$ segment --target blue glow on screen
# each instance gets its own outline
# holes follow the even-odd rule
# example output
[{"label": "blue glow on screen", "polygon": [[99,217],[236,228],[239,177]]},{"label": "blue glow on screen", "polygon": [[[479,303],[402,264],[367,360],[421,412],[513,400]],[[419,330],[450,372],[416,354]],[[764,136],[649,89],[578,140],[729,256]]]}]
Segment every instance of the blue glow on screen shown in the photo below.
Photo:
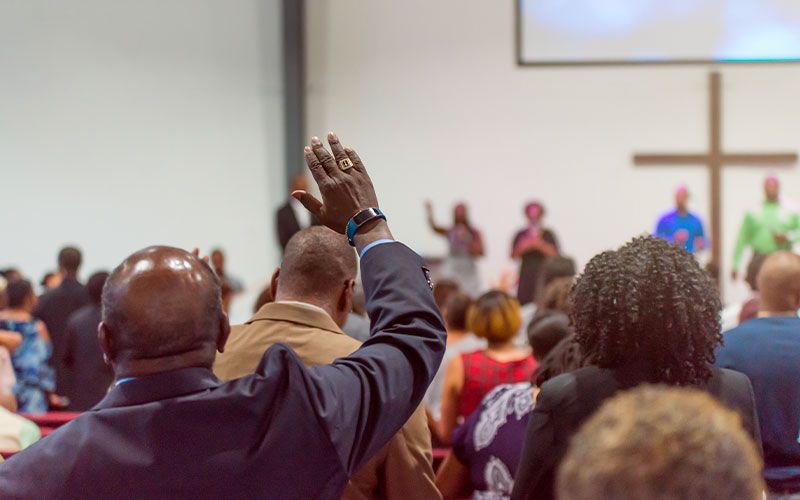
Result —
[{"label": "blue glow on screen", "polygon": [[[800,0],[520,0],[523,29],[524,58],[535,63],[540,53],[542,60],[558,60],[560,52],[559,44],[564,44],[564,60],[597,60],[666,61],[673,59],[700,59],[724,61],[773,61],[800,60]],[[686,37],[697,45],[676,42],[676,37]],[[527,31],[533,31],[529,41]],[[586,50],[584,56],[580,43]]]}]

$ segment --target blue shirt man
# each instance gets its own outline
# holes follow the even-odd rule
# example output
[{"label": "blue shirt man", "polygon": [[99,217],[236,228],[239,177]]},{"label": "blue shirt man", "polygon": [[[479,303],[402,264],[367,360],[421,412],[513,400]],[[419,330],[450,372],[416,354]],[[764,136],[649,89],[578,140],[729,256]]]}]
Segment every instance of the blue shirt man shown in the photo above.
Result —
[{"label": "blue shirt man", "polygon": [[688,199],[688,190],[684,187],[679,187],[675,194],[676,209],[664,215],[660,218],[654,235],[672,243],[683,246],[690,253],[701,250],[705,247],[705,236],[702,220],[696,215],[688,211],[687,205]]},{"label": "blue shirt man", "polygon": [[765,262],[759,275],[760,309],[759,318],[748,321],[725,334],[723,346],[717,351],[716,366],[732,369],[744,373],[751,380],[759,418],[764,452],[764,475],[768,488],[774,493],[800,493],[800,383],[800,320],[796,312],[800,303],[800,256],[785,252],[779,252],[770,256]]}]

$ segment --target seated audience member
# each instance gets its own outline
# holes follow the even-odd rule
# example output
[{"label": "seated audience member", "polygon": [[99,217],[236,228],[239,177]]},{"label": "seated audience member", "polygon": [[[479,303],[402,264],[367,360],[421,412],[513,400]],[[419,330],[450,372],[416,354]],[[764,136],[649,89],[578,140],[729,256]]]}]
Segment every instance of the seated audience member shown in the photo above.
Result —
[{"label": "seated audience member", "polygon": [[710,261],[702,268],[711,281],[714,287],[718,294],[720,293],[720,269],[718,264],[714,261]]},{"label": "seated audience member", "polygon": [[[286,245],[279,272],[274,275],[271,287],[276,301],[265,306],[244,325],[233,327],[224,353],[218,355],[214,364],[214,372],[223,382],[254,373],[266,350],[278,343],[289,346],[307,366],[326,364],[357,351],[361,343],[346,335],[341,328],[351,311],[353,290],[357,271],[357,258],[346,237],[323,226],[313,226],[295,233]],[[433,476],[431,442],[424,409],[421,405],[394,438],[371,460],[352,476],[342,496],[348,499],[391,498],[439,498]]]},{"label": "seated audience member", "polygon": [[755,254],[749,263],[746,271],[745,280],[751,290],[751,296],[744,301],[732,304],[724,308],[721,313],[722,332],[726,332],[734,328],[744,322],[757,317],[759,305],[759,299],[757,277],[764,262],[767,257],[767,254]]},{"label": "seated audience member", "polygon": [[12,267],[0,270],[0,274],[5,280],[7,284],[17,281],[22,279],[22,273],[17,269]]},{"label": "seated audience member", "polygon": [[[479,406],[454,433],[453,449],[437,472],[437,484],[445,498],[464,498],[474,491],[474,498],[489,498],[498,499],[509,498],[512,490],[529,416],[533,407],[536,390],[531,381],[515,384],[504,384],[493,389],[483,400]],[[528,331],[529,341],[540,369],[548,366],[548,373],[550,377],[578,368],[580,364],[580,358],[561,356],[550,358],[549,354],[572,335],[568,318],[560,312],[543,312],[531,324]],[[537,385],[545,380],[537,380]]]},{"label": "seated audience member", "polygon": [[539,287],[543,292],[551,283],[557,279],[566,277],[573,278],[577,273],[576,264],[572,258],[559,255],[547,257],[543,264],[540,277],[541,281]]},{"label": "seated audience member", "polygon": [[495,387],[502,384],[510,384],[529,381],[535,369],[536,363],[528,350],[516,347],[513,342],[520,325],[520,307],[517,301],[505,292],[499,291],[491,291],[482,295],[470,308],[467,315],[467,327],[471,332],[487,341],[487,348],[453,357],[447,366],[441,400],[441,418],[435,426],[439,440],[446,445],[450,443],[454,429],[480,405],[481,400]]},{"label": "seated audience member", "polygon": [[253,314],[259,311],[265,304],[273,302],[273,299],[270,293],[269,286],[266,286],[259,294],[254,304],[253,309]]},{"label": "seated audience member", "polygon": [[786,495],[796,495],[790,498],[800,498],[800,444],[798,440],[798,427],[800,423],[800,320],[796,312],[800,306],[800,256],[787,252],[779,252],[770,255],[765,261],[757,278],[760,298],[758,318],[742,324],[726,333],[724,346],[717,350],[717,366],[728,368],[744,373],[752,383],[760,422],[765,464],[764,475],[768,488],[776,498]]},{"label": "seated audience member", "polygon": [[220,289],[222,309],[225,314],[228,315],[230,311],[230,307],[232,303],[235,294],[229,283],[225,281],[221,281]]},{"label": "seated audience member", "polygon": [[573,433],[605,400],[619,391],[645,383],[694,386],[704,389],[741,414],[746,429],[760,445],[759,431],[750,381],[743,374],[713,367],[714,351],[721,343],[719,316],[720,302],[712,282],[689,253],[659,238],[643,236],[634,239],[616,251],[603,252],[590,261],[572,289],[570,300],[571,318],[582,353],[592,359],[592,365],[551,379],[542,386],[529,422],[523,452],[514,487],[512,498],[541,499],[552,498],[554,473],[566,450],[566,444]]},{"label": "seated audience member", "polygon": [[[19,347],[22,342],[22,336],[17,332],[0,329],[0,391],[4,387],[12,389],[16,382],[13,372],[13,366],[10,360],[10,355]],[[7,307],[8,303],[6,290],[7,283],[0,277],[0,309],[0,315]],[[16,398],[13,396],[14,404],[16,406]],[[9,380],[14,382],[8,383]],[[3,362],[7,360],[7,364]],[[1,401],[0,405],[4,405]],[[8,377],[9,373],[11,378]]]},{"label": "seated audience member", "polygon": [[238,294],[244,290],[244,286],[240,280],[228,273],[225,267],[226,259],[223,250],[219,248],[216,248],[212,250],[210,257],[210,262],[213,269],[220,279],[222,283],[227,284],[233,294]]},{"label": "seated audience member", "polygon": [[226,261],[224,252],[220,248],[216,248],[211,251],[210,262],[212,268],[220,279],[221,283],[221,292],[223,311],[228,315],[232,302],[236,295],[244,291],[244,285],[236,278],[227,272],[225,266]]},{"label": "seated audience member", "polygon": [[[431,292],[427,271],[418,255],[393,239],[386,222],[374,216],[378,201],[362,162],[353,150],[344,150],[334,134],[329,135],[333,157],[315,137],[304,155],[319,186],[322,202],[305,192],[294,193],[324,225],[342,232],[354,214],[362,214],[351,236],[359,254],[373,334],[366,346],[330,364],[307,367],[293,350],[279,343],[264,353],[255,373],[224,384],[211,371],[216,351],[223,351],[231,328],[221,308],[220,280],[207,264],[187,251],[167,247],[151,247],[134,253],[112,272],[103,291],[103,313],[99,341],[116,374],[115,388],[96,407],[0,465],[0,498],[196,498],[211,499],[256,498],[339,498],[349,478],[393,437],[418,407],[444,353],[446,332]],[[354,166],[343,172],[335,161],[348,157]]]},{"label": "seated audience member", "polygon": [[370,337],[370,325],[365,306],[365,299],[363,287],[357,280],[353,290],[352,299],[352,309],[349,313],[342,329],[347,335],[362,343]]},{"label": "seated audience member", "polygon": [[567,277],[561,277],[550,282],[544,290],[542,298],[540,302],[540,310],[545,311],[555,311],[564,313],[568,313],[568,300],[574,281],[574,275]]},{"label": "seated audience member", "polygon": [[41,289],[43,294],[58,287],[62,281],[62,276],[57,272],[47,272],[43,277],[40,282]]},{"label": "seated audience member", "polygon": [[0,276],[0,310],[7,309],[7,301],[6,290],[8,283],[6,279],[2,276]]},{"label": "seated audience member", "polygon": [[[278,209],[276,213],[276,227],[279,243],[283,252],[288,243],[289,239],[300,230],[319,223],[312,214],[305,210],[299,200],[289,195],[287,202]],[[308,191],[308,180],[305,174],[300,173],[294,175],[291,180],[289,194],[296,191]]]},{"label": "seated audience member", "polygon": [[97,272],[88,279],[86,286],[91,302],[71,315],[67,323],[65,353],[65,366],[70,372],[70,376],[74,382],[72,392],[68,394],[70,401],[69,409],[73,411],[88,411],[106,395],[114,379],[113,369],[105,362],[97,337],[97,329],[101,319],[101,301],[102,289],[110,273],[104,272]]},{"label": "seated audience member", "polygon": [[[13,391],[16,384],[16,378],[8,349],[0,344],[0,451],[7,452],[15,452],[25,448],[40,439],[40,431],[36,424],[16,414],[18,407],[16,398]],[[20,337],[17,333],[10,332],[13,336]]]},{"label": "seated audience member", "polygon": [[470,308],[473,304],[473,299],[467,294],[460,292],[452,294],[442,309],[442,313],[448,333],[446,350],[440,367],[426,393],[424,401],[433,419],[438,421],[441,417],[441,401],[447,367],[452,359],[463,354],[485,349],[487,345],[485,339],[481,339],[470,333],[467,327],[467,315]]},{"label": "seated audience member", "polygon": [[14,388],[16,384],[16,378],[9,350],[0,344],[0,406],[11,412],[17,412],[18,408],[16,397],[14,394]]},{"label": "seated audience member", "polygon": [[31,312],[36,305],[37,297],[30,282],[24,279],[10,283],[7,289],[8,309],[0,311],[0,328],[18,333],[21,338],[21,343],[13,352],[12,359],[16,380],[14,391],[17,398],[18,410],[24,413],[43,413],[48,411],[51,405],[55,405],[59,398],[55,394],[55,377],[52,368],[47,364],[53,351],[46,326],[32,317]]},{"label": "seated audience member", "polygon": [[0,407],[0,451],[5,452],[17,452],[26,448],[38,441],[41,437],[41,433],[39,427],[33,422],[1,406]]},{"label": "seated audience member", "polygon": [[527,347],[527,330],[537,312],[543,309],[565,310],[559,307],[555,307],[552,303],[555,299],[553,289],[553,283],[557,282],[561,283],[568,282],[570,286],[576,274],[576,267],[573,259],[558,255],[546,257],[542,267],[538,288],[540,292],[539,300],[521,306],[521,312],[522,322],[520,330],[514,343],[519,347]]},{"label": "seated audience member", "polygon": [[[546,317],[555,312],[566,314],[568,313],[568,297],[574,281],[574,276],[568,277],[559,277],[550,282],[544,290],[541,298],[537,306],[537,311],[530,320],[529,325],[535,323],[542,317]],[[524,341],[520,343],[518,335],[515,345],[524,346],[528,348],[533,347],[527,342],[530,337],[529,328],[526,331],[526,336]],[[534,356],[536,359],[536,353],[534,352]]]},{"label": "seated audience member", "polygon": [[558,473],[558,498],[562,500],[663,500],[667,499],[740,500],[759,500],[763,498],[763,483],[760,477],[761,461],[757,448],[743,429],[738,415],[722,406],[706,393],[694,389],[643,386],[616,396],[604,403],[574,436]]},{"label": "seated audience member", "polygon": [[259,294],[254,304],[253,311],[254,315],[256,313],[266,304],[274,302],[275,299],[273,295],[272,283],[275,279],[275,275],[279,272],[279,268],[274,271],[273,275],[270,280],[262,290]]},{"label": "seated audience member", "polygon": [[67,322],[71,314],[90,302],[88,294],[84,287],[78,280],[78,274],[82,260],[82,255],[79,249],[72,247],[63,247],[58,254],[59,273],[64,277],[59,286],[41,296],[34,311],[33,316],[44,322],[50,335],[52,343],[52,358],[50,364],[55,368],[56,376],[56,385],[60,393],[67,394],[72,392],[70,374],[64,366],[64,358]]},{"label": "seated audience member", "polygon": [[433,293],[435,301],[440,310],[443,310],[450,297],[460,290],[457,283],[447,280],[439,280],[434,284]]}]

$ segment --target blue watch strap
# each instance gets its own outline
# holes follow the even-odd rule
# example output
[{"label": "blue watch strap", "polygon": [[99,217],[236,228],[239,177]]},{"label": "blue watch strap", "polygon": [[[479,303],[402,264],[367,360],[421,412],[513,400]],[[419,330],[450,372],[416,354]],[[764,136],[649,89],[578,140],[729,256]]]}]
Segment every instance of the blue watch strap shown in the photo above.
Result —
[{"label": "blue watch strap", "polygon": [[386,220],[386,216],[384,214],[379,208],[375,207],[376,208],[368,208],[360,211],[349,220],[346,227],[346,234],[350,245],[355,246],[354,238],[359,228],[365,224],[378,218]]}]

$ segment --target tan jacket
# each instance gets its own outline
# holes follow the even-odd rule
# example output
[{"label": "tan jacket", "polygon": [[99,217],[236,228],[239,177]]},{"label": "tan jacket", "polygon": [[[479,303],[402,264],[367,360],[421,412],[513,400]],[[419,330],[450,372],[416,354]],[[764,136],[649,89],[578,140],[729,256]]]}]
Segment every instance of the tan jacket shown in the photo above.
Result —
[{"label": "tan jacket", "polygon": [[[262,307],[246,324],[233,327],[224,353],[217,356],[213,370],[222,381],[227,381],[252,373],[260,362],[264,352],[273,344],[282,343],[292,348],[307,365],[329,364],[337,358],[346,356],[360,347],[360,342],[347,336],[325,312],[309,306],[292,303],[270,303]],[[377,498],[400,499],[419,499],[442,498],[435,485],[432,461],[431,441],[424,409],[421,405],[400,431],[365,465],[353,475],[342,495],[344,499],[368,499]]]}]

